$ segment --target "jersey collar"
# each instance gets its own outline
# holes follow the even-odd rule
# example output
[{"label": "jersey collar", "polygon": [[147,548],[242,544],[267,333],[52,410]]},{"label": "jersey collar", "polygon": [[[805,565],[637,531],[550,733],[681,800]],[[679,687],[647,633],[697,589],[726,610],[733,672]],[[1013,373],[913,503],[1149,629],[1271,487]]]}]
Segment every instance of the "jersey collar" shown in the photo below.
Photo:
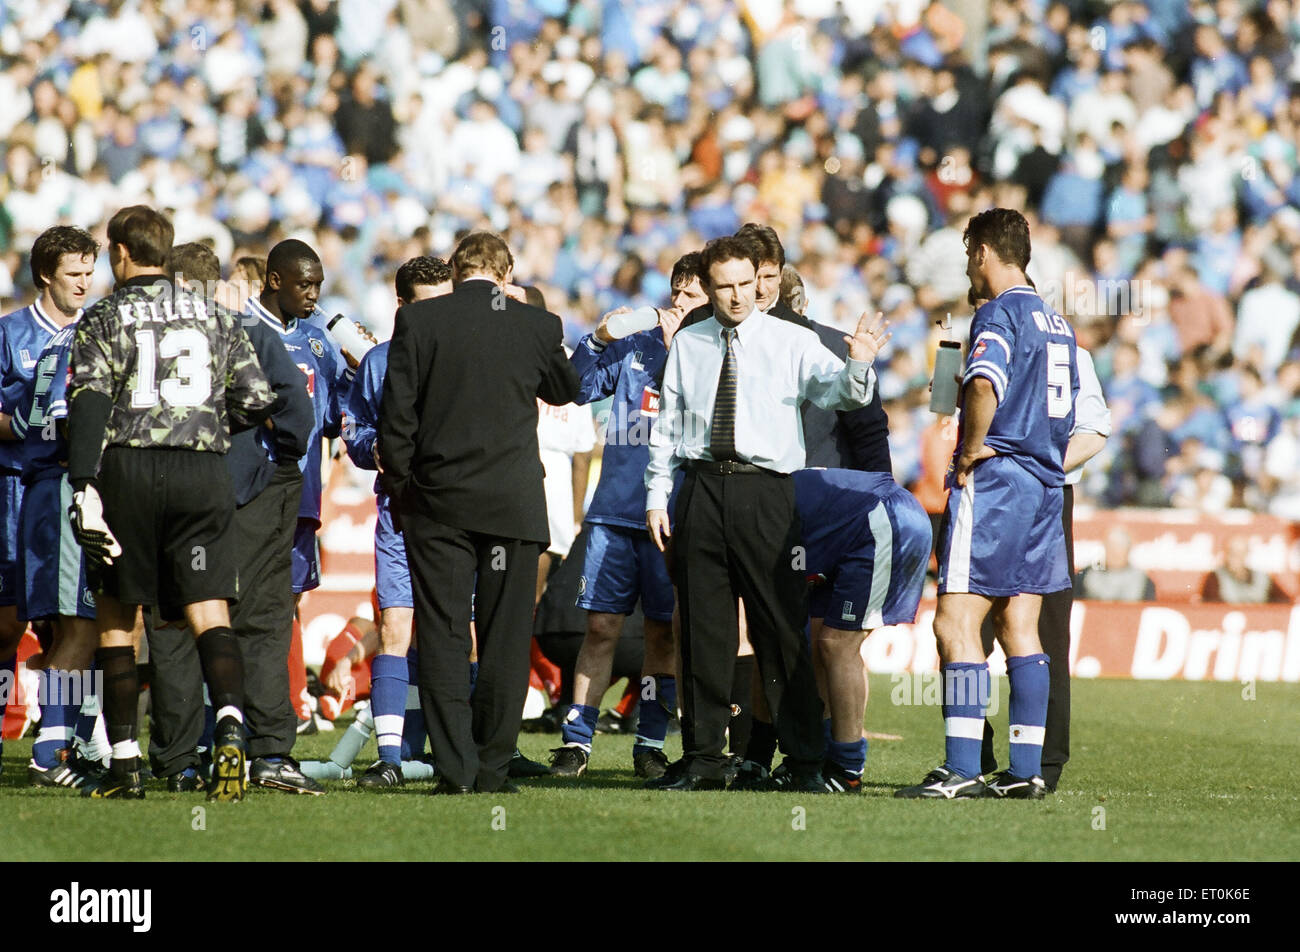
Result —
[{"label": "jersey collar", "polygon": [[1035,289],[1027,285],[1018,285],[1006,289],[995,297],[995,300],[1005,295],[1013,293],[1026,293],[1036,295]]},{"label": "jersey collar", "polygon": [[[40,304],[39,299],[32,304],[32,311],[37,323],[52,333],[57,333],[62,329],[44,311]],[[70,323],[74,323],[79,320],[83,313],[83,309],[78,309],[73,319]]]},{"label": "jersey collar", "polygon": [[249,314],[255,317],[282,336],[286,336],[296,330],[299,322],[298,318],[291,318],[288,324],[284,323],[270,312],[266,307],[262,305],[257,297],[251,295],[247,301],[246,308]]}]

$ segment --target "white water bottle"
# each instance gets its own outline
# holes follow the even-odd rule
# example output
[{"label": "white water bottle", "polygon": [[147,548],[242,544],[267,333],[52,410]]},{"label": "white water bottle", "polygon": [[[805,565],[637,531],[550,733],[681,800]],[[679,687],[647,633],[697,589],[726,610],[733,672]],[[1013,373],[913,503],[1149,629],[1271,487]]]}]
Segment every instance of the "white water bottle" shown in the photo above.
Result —
[{"label": "white water bottle", "polygon": [[659,320],[658,313],[655,307],[645,306],[630,311],[618,313],[610,317],[606,323],[606,333],[615,340],[621,339],[635,333],[651,329],[657,325]]},{"label": "white water bottle", "polygon": [[341,314],[337,314],[326,323],[326,329],[332,338],[346,353],[359,362],[374,345],[371,341],[362,335],[355,322]]}]

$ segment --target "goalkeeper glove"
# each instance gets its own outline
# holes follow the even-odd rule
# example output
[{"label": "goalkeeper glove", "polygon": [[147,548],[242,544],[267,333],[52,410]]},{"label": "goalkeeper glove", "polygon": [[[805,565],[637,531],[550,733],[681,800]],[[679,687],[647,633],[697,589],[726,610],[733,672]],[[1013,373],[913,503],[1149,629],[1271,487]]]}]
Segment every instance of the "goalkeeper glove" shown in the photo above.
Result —
[{"label": "goalkeeper glove", "polygon": [[94,484],[89,484],[73,495],[73,502],[68,511],[74,534],[88,559],[97,563],[112,564],[112,559],[122,554],[122,549],[104,518],[102,501]]}]

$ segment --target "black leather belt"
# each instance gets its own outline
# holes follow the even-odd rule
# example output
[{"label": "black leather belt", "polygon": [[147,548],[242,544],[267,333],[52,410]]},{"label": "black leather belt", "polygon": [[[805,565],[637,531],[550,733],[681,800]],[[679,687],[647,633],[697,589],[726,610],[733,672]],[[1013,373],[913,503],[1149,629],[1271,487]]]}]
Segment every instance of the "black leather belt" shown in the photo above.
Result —
[{"label": "black leather belt", "polygon": [[749,463],[738,461],[725,460],[721,461],[701,460],[690,460],[683,465],[689,472],[705,473],[715,475],[743,475],[760,474],[785,478],[784,474]]}]

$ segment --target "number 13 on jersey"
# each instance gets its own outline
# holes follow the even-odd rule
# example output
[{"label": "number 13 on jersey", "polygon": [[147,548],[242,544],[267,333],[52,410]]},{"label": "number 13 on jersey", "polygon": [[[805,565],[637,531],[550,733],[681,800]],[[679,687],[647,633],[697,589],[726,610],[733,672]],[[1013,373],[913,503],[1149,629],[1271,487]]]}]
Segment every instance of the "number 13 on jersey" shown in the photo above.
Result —
[{"label": "number 13 on jersey", "polygon": [[[155,345],[155,331],[140,329],[135,334],[137,358],[137,384],[132,393],[132,406],[136,408],[152,407],[160,400],[174,406],[198,406],[205,402],[211,393],[210,353],[207,337],[194,327],[168,330]],[[160,381],[156,380],[158,358],[174,361],[175,374]]]}]

